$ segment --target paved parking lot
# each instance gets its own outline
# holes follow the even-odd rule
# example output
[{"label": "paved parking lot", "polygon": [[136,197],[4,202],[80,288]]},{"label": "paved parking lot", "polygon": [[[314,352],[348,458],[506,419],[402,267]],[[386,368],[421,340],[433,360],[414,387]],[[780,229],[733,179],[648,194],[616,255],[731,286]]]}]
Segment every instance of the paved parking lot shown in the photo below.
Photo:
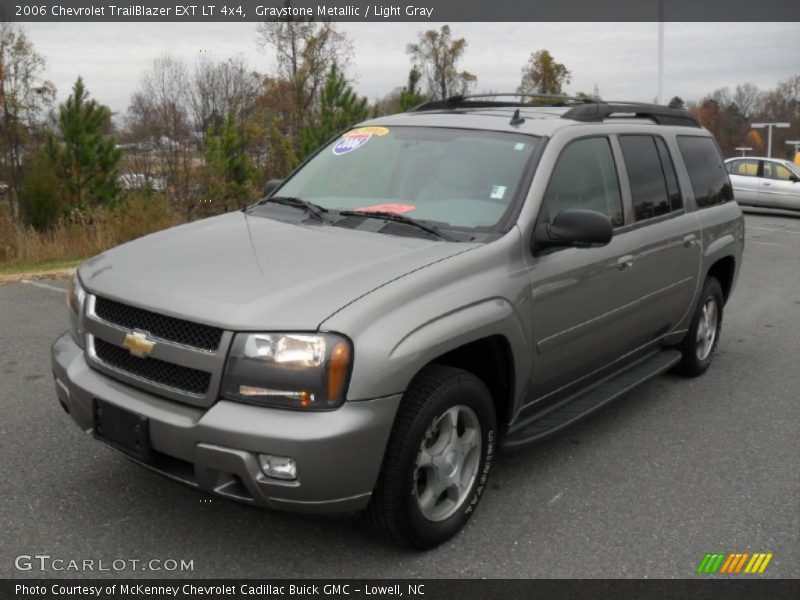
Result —
[{"label": "paved parking lot", "polygon": [[0,463],[3,475],[0,527],[0,577],[49,576],[84,576],[92,573],[16,571],[13,558],[25,554],[45,554],[64,559],[193,559],[192,573],[128,572],[128,576],[265,577],[690,577],[706,552],[774,552],[765,576],[800,578],[800,218],[752,214],[747,216],[747,242],[741,280],[727,309],[717,361],[706,375],[693,381],[664,375],[551,441],[498,458],[489,491],[468,528],[444,546],[424,554],[398,550],[372,538],[356,518],[320,519],[268,512],[208,497],[138,467],[84,435],[60,409],[53,393],[49,364],[49,344],[66,328],[62,281],[0,285]]}]

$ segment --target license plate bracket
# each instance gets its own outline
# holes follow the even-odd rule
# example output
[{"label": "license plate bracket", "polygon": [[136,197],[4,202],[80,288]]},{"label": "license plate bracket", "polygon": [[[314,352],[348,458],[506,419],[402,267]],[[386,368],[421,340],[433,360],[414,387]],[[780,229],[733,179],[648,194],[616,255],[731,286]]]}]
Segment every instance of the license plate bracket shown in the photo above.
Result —
[{"label": "license plate bracket", "polygon": [[96,397],[93,402],[94,426],[94,437],[142,462],[151,462],[152,456],[149,435],[149,425],[147,417],[120,407]]}]

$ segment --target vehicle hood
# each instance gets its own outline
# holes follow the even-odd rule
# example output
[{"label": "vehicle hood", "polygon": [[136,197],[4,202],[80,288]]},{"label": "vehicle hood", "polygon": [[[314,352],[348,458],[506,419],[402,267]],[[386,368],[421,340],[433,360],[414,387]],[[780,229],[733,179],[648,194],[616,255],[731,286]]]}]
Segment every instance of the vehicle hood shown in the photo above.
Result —
[{"label": "vehicle hood", "polygon": [[80,279],[89,292],[152,311],[233,330],[316,330],[323,321],[344,306],[393,280],[476,246],[472,244],[442,242],[352,230],[330,226],[292,224],[237,212],[180,226],[146,236],[108,251],[90,260],[79,268]]}]

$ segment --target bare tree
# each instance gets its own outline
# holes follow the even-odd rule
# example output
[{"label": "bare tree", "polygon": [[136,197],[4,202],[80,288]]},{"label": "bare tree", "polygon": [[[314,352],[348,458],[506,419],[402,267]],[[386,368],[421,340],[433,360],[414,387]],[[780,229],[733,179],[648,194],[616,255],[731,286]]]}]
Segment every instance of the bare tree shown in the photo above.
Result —
[{"label": "bare tree", "polygon": [[475,84],[477,80],[476,76],[466,71],[459,71],[457,66],[467,48],[467,41],[463,38],[453,39],[449,25],[443,25],[440,30],[429,30],[419,33],[418,42],[407,45],[407,52],[416,66],[422,73],[426,81],[428,95],[438,99],[445,99],[454,95],[468,93]]},{"label": "bare tree", "polygon": [[746,118],[750,118],[756,110],[763,94],[755,84],[747,82],[747,83],[737,85],[733,96],[733,100],[741,112]]},{"label": "bare tree", "polygon": [[251,111],[261,87],[261,79],[258,74],[249,70],[243,57],[237,57],[226,61],[218,62],[207,59],[201,59],[196,64],[189,94],[195,130],[204,134],[208,132],[210,128],[219,126],[226,121],[228,114],[232,113],[238,122],[242,123]]},{"label": "bare tree", "polygon": [[143,74],[138,91],[133,97],[128,112],[128,127],[143,136],[142,142],[152,144],[152,155],[154,162],[151,168],[155,175],[166,178],[168,195],[177,209],[181,210],[187,220],[193,218],[198,201],[199,190],[194,176],[200,165],[193,150],[192,125],[190,117],[190,83],[188,66],[183,60],[164,54],[154,60],[150,69]]},{"label": "bare tree", "polygon": [[55,88],[52,83],[41,79],[45,65],[45,58],[35,50],[22,29],[12,23],[0,23],[0,108],[2,112],[0,123],[0,158],[5,176],[9,185],[12,217],[19,215],[18,204],[18,194],[22,176],[23,160],[25,153],[25,145],[37,135],[37,130],[41,128],[41,117],[47,107],[51,106],[55,96]]}]

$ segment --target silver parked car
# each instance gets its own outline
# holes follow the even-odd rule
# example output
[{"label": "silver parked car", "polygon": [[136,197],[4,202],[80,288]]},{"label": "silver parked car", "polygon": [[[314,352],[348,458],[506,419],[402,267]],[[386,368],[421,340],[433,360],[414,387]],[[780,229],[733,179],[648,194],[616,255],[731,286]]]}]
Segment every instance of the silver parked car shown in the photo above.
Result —
[{"label": "silver parked car", "polygon": [[498,449],[517,449],[557,432],[647,380],[671,369],[692,377],[708,369],[719,341],[724,305],[732,293],[742,259],[745,227],[716,143],[690,113],[651,105],[596,102],[557,97],[550,106],[535,106],[502,96],[479,96],[428,103],[411,112],[372,120],[338,136],[283,181],[272,181],[265,199],[250,208],[154,233],[101,254],[80,266],[68,293],[70,328],[53,346],[52,363],[59,402],[83,430],[141,464],[202,491],[261,506],[312,513],[365,511],[368,523],[389,539],[416,548],[431,548],[455,534],[476,511]]},{"label": "silver parked car", "polygon": [[726,168],[729,174],[736,201],[742,205],[789,210],[800,210],[800,167],[790,161],[774,158],[752,157],[726,159]]}]

